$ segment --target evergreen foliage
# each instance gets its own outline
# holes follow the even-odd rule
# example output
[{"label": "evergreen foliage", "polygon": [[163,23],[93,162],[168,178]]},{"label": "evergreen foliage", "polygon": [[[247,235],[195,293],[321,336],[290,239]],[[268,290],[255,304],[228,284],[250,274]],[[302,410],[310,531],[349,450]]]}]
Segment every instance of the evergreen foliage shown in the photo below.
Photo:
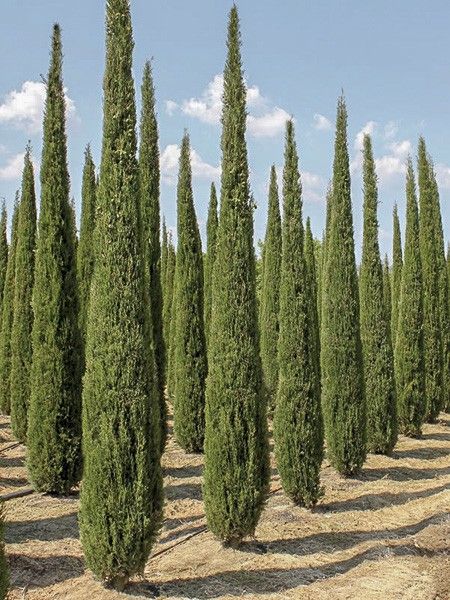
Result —
[{"label": "evergreen foliage", "polygon": [[410,158],[407,166],[406,189],[406,196],[407,200],[404,260],[402,271],[397,338],[395,349],[395,366],[397,393],[398,419],[399,430],[406,435],[413,436],[420,435],[426,409],[425,398],[423,311],[423,301],[422,270],[419,240],[419,221],[414,174],[412,163]]},{"label": "evergreen foliage", "polygon": [[28,405],[31,391],[30,384],[30,379],[32,359],[32,351],[31,336],[33,324],[32,293],[33,295],[36,234],[36,205],[34,173],[29,146],[25,155],[22,183],[22,193],[18,216],[15,258],[14,310],[11,334],[11,425],[13,433],[20,442],[26,442],[28,419]]},{"label": "evergreen foliage", "polygon": [[95,233],[95,261],[87,323],[86,364],[83,394],[83,435],[84,473],[81,497],[80,530],[86,562],[95,575],[114,588],[121,590],[133,574],[142,572],[160,525],[162,502],[160,455],[159,387],[156,377],[153,351],[150,301],[148,295],[139,185],[139,172],[136,156],[136,115],[132,65],[133,42],[129,0],[108,0],[106,11],[106,67],[104,79],[104,110],[102,155],[97,203],[97,213]]},{"label": "evergreen foliage", "polygon": [[392,340],[391,333],[391,323],[392,301],[391,271],[387,254],[386,253],[383,268],[383,292],[385,308],[385,313],[388,319],[388,324],[387,322],[390,338]]},{"label": "evergreen foliage", "polygon": [[[161,283],[163,303],[163,311],[164,313],[165,297],[166,292],[165,287],[165,282],[167,265],[168,243],[168,234],[164,216],[163,218],[162,225],[162,232],[161,255]],[[163,332],[164,334],[164,327]]]},{"label": "evergreen foliage", "polygon": [[168,378],[169,380],[169,366],[172,349],[171,323],[172,321],[172,310],[174,294],[175,273],[176,263],[176,253],[171,234],[169,231],[167,247],[167,261],[165,273],[163,320],[163,331],[165,340],[166,355],[168,359],[166,362],[166,374],[167,386],[169,387]]},{"label": "evergreen foliage", "polygon": [[282,245],[281,236],[281,220],[277,182],[275,166],[272,166],[270,176],[267,225],[264,244],[261,301],[260,308],[261,356],[265,387],[270,409],[274,408],[278,385],[278,348],[279,326],[281,250]]},{"label": "evergreen foliage", "polygon": [[62,52],[60,27],[55,25],[53,31],[51,62],[47,82],[47,93],[44,121],[44,135],[41,166],[41,198],[35,261],[35,273],[33,293],[33,309],[31,391],[28,415],[28,467],[30,479],[37,491],[66,494],[79,480],[81,473],[81,345],[78,324],[78,295],[77,291],[74,218],[69,196],[69,177],[67,165],[67,144],[65,128],[65,101],[62,77]]},{"label": "evergreen foliage", "polygon": [[206,516],[210,530],[227,544],[236,545],[246,536],[254,532],[268,491],[269,473],[268,437],[259,348],[253,238],[253,204],[249,190],[247,150],[245,140],[246,118],[246,90],[241,63],[239,21],[235,4],[230,11],[228,34],[228,55],[224,71],[222,156],[221,206],[213,276],[213,286],[209,352],[209,369],[206,392],[206,416],[204,494]]},{"label": "evergreen foliage", "polygon": [[402,253],[401,234],[397,206],[395,203],[393,211],[393,255],[392,278],[392,300],[391,323],[391,332],[393,349],[395,348],[396,338],[398,319],[400,296],[402,269],[403,264]]},{"label": "evergreen foliage", "polygon": [[[1,209],[0,225],[0,307],[2,306],[3,296],[6,274],[8,259],[8,252],[7,229],[7,214],[4,202]],[[1,309],[0,311],[0,329],[1,327]]]},{"label": "evergreen foliage", "polygon": [[315,344],[315,350],[316,364],[320,375],[320,334],[318,314],[318,285],[320,278],[317,274],[317,266],[318,262],[316,256],[321,261],[321,247],[313,237],[310,218],[308,217],[306,221],[304,249],[307,272],[309,279],[309,286],[312,302],[310,302],[311,314],[311,318],[315,332],[314,334]]},{"label": "evergreen foliage", "polygon": [[361,335],[363,351],[367,416],[367,447],[370,452],[385,454],[390,454],[397,440],[397,420],[393,357],[389,326],[390,314],[386,313],[383,286],[383,273],[379,250],[377,209],[378,203],[377,180],[370,136],[365,134],[363,143],[364,151],[363,180],[364,184],[364,218],[362,260],[360,272],[360,301]]},{"label": "evergreen foliage", "polygon": [[302,216],[301,189],[293,122],[288,120],[286,130],[285,161],[283,180],[283,212],[281,282],[280,289],[279,383],[274,418],[274,430],[276,461],[285,493],[297,504],[308,507],[316,503],[321,493],[319,475],[323,454],[323,427],[320,400],[320,376],[318,365],[316,302],[310,274],[305,258]]},{"label": "evergreen foliage", "polygon": [[322,390],[328,456],[331,463],[343,475],[352,475],[358,472],[364,462],[366,454],[366,414],[363,365],[359,320],[359,300],[354,248],[349,161],[347,143],[347,114],[344,97],[338,101],[332,188],[328,232],[326,236],[325,264],[323,280],[322,333],[321,344]]},{"label": "evergreen foliage", "polygon": [[175,335],[172,341],[174,345],[174,431],[176,439],[182,448],[188,452],[201,452],[203,448],[205,423],[205,381],[207,373],[206,344],[204,325],[204,314],[203,259],[201,241],[195,212],[192,189],[192,180],[189,137],[185,133],[181,147],[177,200],[177,227],[178,241],[175,277],[176,296],[174,300]]},{"label": "evergreen foliage", "polygon": [[204,260],[204,290],[205,299],[204,303],[205,323],[205,331],[206,339],[208,342],[209,331],[211,316],[212,292],[212,278],[215,255],[215,251],[217,235],[218,221],[218,208],[216,188],[212,182],[211,187],[207,221],[207,251]]}]

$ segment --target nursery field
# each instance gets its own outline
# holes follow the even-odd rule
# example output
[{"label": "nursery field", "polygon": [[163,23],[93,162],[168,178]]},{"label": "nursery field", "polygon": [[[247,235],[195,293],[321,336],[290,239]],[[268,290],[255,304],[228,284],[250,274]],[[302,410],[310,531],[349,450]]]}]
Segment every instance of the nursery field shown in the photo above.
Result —
[{"label": "nursery field", "polygon": [[[450,414],[441,414],[438,424],[424,426],[423,439],[412,439],[401,436],[392,457],[370,455],[359,478],[343,479],[324,461],[321,476],[325,494],[317,507],[311,511],[294,507],[283,493],[274,464],[271,485],[272,492],[256,532],[256,539],[246,541],[240,550],[224,549],[206,528],[202,500],[202,456],[184,454],[171,437],[163,460],[166,500],[164,525],[145,570],[144,578],[133,582],[123,594],[105,588],[85,569],[77,524],[78,493],[65,499],[35,494],[7,501],[6,547],[11,569],[11,599],[113,600],[117,598],[212,599],[245,598],[249,600],[296,598],[308,600],[351,599],[376,600],[447,600],[450,595]],[[23,446],[13,446],[8,417],[0,417],[0,447],[1,495],[28,487],[24,461],[26,452]]]}]

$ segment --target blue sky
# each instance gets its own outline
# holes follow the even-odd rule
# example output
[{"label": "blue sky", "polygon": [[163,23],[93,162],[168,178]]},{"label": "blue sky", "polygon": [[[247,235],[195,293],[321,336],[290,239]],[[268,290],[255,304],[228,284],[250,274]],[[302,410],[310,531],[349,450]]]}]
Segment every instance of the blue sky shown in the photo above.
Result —
[{"label": "blue sky", "polygon": [[[271,163],[276,164],[281,175],[284,121],[288,115],[294,115],[303,185],[304,214],[311,217],[314,233],[321,236],[325,214],[324,196],[332,165],[335,108],[338,95],[343,87],[349,110],[349,147],[351,156],[355,233],[358,255],[361,241],[361,140],[363,131],[372,132],[379,179],[379,213],[381,250],[391,252],[392,204],[398,202],[402,222],[404,214],[404,169],[408,151],[415,157],[418,135],[423,134],[435,163],[440,187],[445,239],[450,235],[450,39],[448,32],[450,5],[446,0],[417,1],[300,0],[242,0],[238,3],[243,39],[243,59],[249,92],[248,140],[252,190],[258,206],[255,216],[255,239],[264,237],[267,201],[267,180]],[[68,98],[68,137],[72,193],[79,211],[84,146],[90,141],[97,165],[100,157],[102,112],[102,79],[104,64],[104,2],[100,0],[11,0],[3,2],[0,31],[0,194],[11,208],[15,190],[19,187],[22,157],[27,140],[31,140],[37,167],[41,152],[41,118],[43,91],[40,75],[47,73],[52,22],[58,21],[62,25],[64,50],[64,77]],[[170,227],[176,227],[175,199],[178,147],[185,127],[190,131],[192,143],[195,199],[199,223],[204,234],[210,182],[219,178],[220,150],[220,86],[225,54],[226,22],[231,0],[131,0],[135,40],[134,71],[138,93],[144,60],[152,57],[157,94],[162,168],[162,210]]]}]

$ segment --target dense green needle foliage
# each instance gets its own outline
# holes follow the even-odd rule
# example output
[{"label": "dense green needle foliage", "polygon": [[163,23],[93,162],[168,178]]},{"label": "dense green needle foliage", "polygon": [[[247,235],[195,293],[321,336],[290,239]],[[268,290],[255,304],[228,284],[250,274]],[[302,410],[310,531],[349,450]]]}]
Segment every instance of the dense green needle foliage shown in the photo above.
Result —
[{"label": "dense green needle foliage", "polygon": [[397,329],[399,308],[402,270],[403,263],[402,254],[401,234],[397,206],[395,203],[393,211],[393,247],[392,284],[392,300],[391,323],[391,332],[393,349],[395,348]]},{"label": "dense green needle foliage", "polygon": [[328,457],[332,465],[343,475],[357,474],[366,458],[366,414],[363,365],[359,319],[359,295],[354,250],[349,161],[347,143],[347,114],[344,97],[338,101],[331,203],[328,230],[326,237],[326,253],[323,280],[322,329],[321,345],[322,391]]},{"label": "dense green needle foliage", "polygon": [[9,586],[9,573],[7,561],[5,553],[4,534],[4,508],[3,503],[4,502],[0,501],[0,600],[5,600],[6,598]]},{"label": "dense green needle foliage", "polygon": [[161,283],[163,302],[164,306],[165,286],[165,282],[167,263],[168,241],[168,234],[164,216],[162,222],[162,230],[161,253]]},{"label": "dense green needle foliage", "polygon": [[218,206],[216,188],[213,182],[211,188],[207,222],[207,250],[204,259],[204,293],[205,299],[204,303],[205,323],[205,330],[206,340],[208,341],[210,323],[211,319],[212,293],[212,279],[215,256],[215,251],[217,235],[218,221]]},{"label": "dense green needle foliage", "polygon": [[88,145],[85,152],[85,160],[83,172],[80,235],[77,251],[77,277],[79,289],[79,329],[84,343],[85,341],[87,316],[89,301],[92,276],[94,265],[94,248],[93,243],[94,239],[96,204],[96,182],[95,165],[93,161],[90,146]]},{"label": "dense green needle foliage", "polygon": [[272,166],[270,176],[268,207],[268,215],[264,246],[262,273],[262,285],[260,309],[260,332],[261,356],[265,389],[267,394],[269,409],[274,409],[278,385],[278,340],[279,334],[280,288],[281,250],[282,245],[281,236],[281,221],[276,173],[275,166]]},{"label": "dense green needle foliage", "polygon": [[370,452],[385,454],[390,454],[397,440],[397,425],[396,402],[393,357],[389,326],[390,314],[386,312],[383,285],[383,274],[378,239],[378,226],[377,209],[378,203],[377,180],[370,136],[364,135],[364,158],[363,171],[364,193],[364,217],[362,259],[359,280],[360,292],[361,335],[363,351],[366,401],[367,411],[367,447]]},{"label": "dense green needle foliage", "polygon": [[151,63],[147,61],[144,68],[141,90],[142,98],[142,106],[140,128],[139,169],[142,219],[145,257],[149,290],[156,371],[159,388],[161,439],[161,453],[164,449],[167,435],[167,417],[164,391],[165,383],[165,350],[162,319],[163,303],[161,275],[160,213],[160,177],[158,133],[155,104],[155,92],[151,67]]},{"label": "dense green needle foliage", "polygon": [[[389,263],[388,255],[386,253],[385,258],[383,265],[383,292],[385,308],[385,313],[388,319],[388,327],[390,338],[391,340],[391,323],[392,301],[391,269]],[[393,352],[393,346],[392,349]]]},{"label": "dense green needle foliage", "polygon": [[237,545],[244,536],[254,533],[268,490],[269,471],[267,426],[259,348],[255,274],[255,256],[253,244],[253,204],[249,189],[249,172],[245,137],[246,121],[246,90],[241,63],[239,22],[237,9],[234,5],[230,12],[228,32],[228,54],[224,72],[222,155],[221,205],[213,277],[212,309],[208,352],[210,368],[208,374],[206,393],[206,417],[204,495],[206,516],[210,530],[227,544]]},{"label": "dense green needle foliage", "polygon": [[424,361],[423,302],[422,271],[420,248],[419,220],[413,166],[410,158],[407,166],[406,189],[406,226],[404,256],[401,284],[397,338],[394,355],[397,393],[398,419],[399,430],[406,435],[413,436],[420,435],[426,409],[425,396]]},{"label": "dense green needle foliage", "polygon": [[3,414],[10,414],[11,398],[11,333],[13,321],[14,309],[15,262],[15,254],[17,239],[17,234],[19,207],[19,195],[17,192],[13,212],[11,230],[11,242],[9,250],[8,261],[5,277],[5,281],[2,308],[0,339],[0,409]]},{"label": "dense green needle foliage", "polygon": [[106,19],[106,67],[104,79],[104,110],[102,155],[98,193],[95,235],[95,260],[87,325],[86,364],[83,393],[83,436],[84,472],[81,496],[80,531],[87,566],[104,582],[118,589],[123,589],[132,574],[142,572],[160,525],[162,502],[160,456],[159,388],[156,376],[153,351],[150,301],[148,295],[139,185],[139,170],[137,162],[136,115],[132,65],[133,42],[129,0],[108,0]]},{"label": "dense green needle foliage", "polygon": [[25,155],[22,183],[22,194],[19,209],[17,229],[17,239],[15,253],[14,311],[11,335],[11,427],[16,438],[22,442],[26,442],[28,419],[28,406],[31,389],[30,384],[32,357],[32,348],[31,337],[33,322],[32,298],[34,281],[35,251],[36,237],[36,204],[34,174],[29,147]]},{"label": "dense green needle foliage", "polygon": [[168,378],[169,380],[169,366],[172,349],[171,323],[172,321],[172,311],[174,292],[175,273],[176,263],[176,253],[172,238],[171,232],[169,232],[167,246],[167,262],[165,272],[164,297],[163,310],[163,329],[167,360],[166,363],[166,376],[167,386],[169,387]]},{"label": "dense green needle foliage", "polygon": [[283,180],[283,205],[282,252],[280,296],[279,383],[274,416],[274,430],[276,461],[285,493],[298,505],[309,507],[316,503],[321,493],[319,476],[323,455],[323,428],[320,397],[320,379],[317,337],[316,300],[308,267],[305,259],[300,176],[298,168],[298,161],[293,122],[288,120],[286,130],[285,161]]},{"label": "dense green needle foliage", "polygon": [[315,342],[315,349],[316,363],[320,375],[320,334],[318,314],[318,287],[320,279],[317,273],[317,265],[321,258],[321,245],[313,237],[310,218],[308,217],[306,221],[304,247],[306,267],[309,279],[309,287],[312,300],[310,303],[312,313],[311,317],[315,332],[314,336]]},{"label": "dense green needle foliage", "polygon": [[424,140],[421,136],[419,140],[418,155],[419,206],[420,245],[423,280],[424,339],[425,375],[426,420],[432,422],[436,421],[443,404],[443,351],[440,312],[439,289],[439,261],[437,251],[437,244],[434,202],[434,192],[430,164]]},{"label": "dense green needle foliage", "polygon": [[[1,209],[0,225],[0,307],[1,307],[3,298],[3,294],[5,282],[8,258],[7,224],[7,214],[4,202]],[[0,315],[0,329],[1,327],[1,313]]]},{"label": "dense green needle foliage", "polygon": [[207,372],[206,343],[204,325],[204,311],[203,260],[201,240],[196,217],[192,189],[192,180],[189,137],[185,133],[181,147],[177,199],[177,230],[178,240],[175,279],[176,296],[174,300],[175,335],[172,341],[174,345],[174,429],[176,440],[186,452],[201,452],[203,448],[205,423],[205,383]]},{"label": "dense green needle foliage", "polygon": [[81,473],[81,344],[78,326],[78,297],[76,277],[75,233],[73,211],[69,197],[69,177],[67,163],[67,144],[65,128],[65,101],[62,77],[62,52],[60,27],[55,25],[53,31],[51,62],[47,82],[47,93],[44,121],[44,135],[41,166],[41,199],[36,249],[33,300],[34,319],[32,333],[33,352],[31,374],[31,392],[28,416],[28,468],[30,478],[36,490],[55,493],[66,493],[79,481]]}]

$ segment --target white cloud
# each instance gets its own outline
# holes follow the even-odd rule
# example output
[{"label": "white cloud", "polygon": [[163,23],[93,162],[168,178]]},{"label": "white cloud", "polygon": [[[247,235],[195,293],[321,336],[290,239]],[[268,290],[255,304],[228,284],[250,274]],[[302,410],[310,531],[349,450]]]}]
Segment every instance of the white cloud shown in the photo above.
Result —
[{"label": "white cloud", "polygon": [[[176,144],[168,144],[161,154],[160,161],[161,170],[163,181],[170,185],[175,185],[177,178],[179,165],[180,151],[180,147]],[[193,177],[198,178],[211,180],[216,179],[220,176],[220,167],[211,165],[203,160],[199,154],[191,147],[191,159],[192,173]]]},{"label": "white cloud", "polygon": [[24,162],[25,153],[20,153],[10,157],[7,162],[3,167],[0,167],[0,180],[6,181],[7,180],[15,180],[20,178],[22,173]]},{"label": "white cloud", "polygon": [[325,201],[326,191],[325,189],[326,185],[322,177],[314,173],[306,171],[301,171],[301,177],[303,198],[306,203],[322,203]]},{"label": "white cloud", "polygon": [[314,120],[314,128],[318,130],[325,131],[331,130],[332,126],[332,123],[328,118],[321,114],[317,113],[315,113],[313,118]]},{"label": "white cloud", "polygon": [[[42,82],[25,81],[23,84],[20,91],[13,90],[7,94],[0,106],[0,123],[10,123],[17,127],[24,129],[30,133],[37,133],[41,130],[46,96],[46,85]],[[75,116],[75,105],[73,101],[67,94],[67,89],[64,88],[67,116]]]},{"label": "white cloud", "polygon": [[249,133],[255,137],[274,137],[285,130],[286,121],[292,118],[285,110],[275,106],[275,108],[261,116],[248,115],[247,124]]},{"label": "white cloud", "polygon": [[178,108],[178,104],[172,100],[167,100],[166,103],[166,111],[169,116],[172,116],[177,109]]},{"label": "white cloud", "polygon": [[438,186],[446,190],[450,190],[450,167],[444,164],[440,163],[435,166],[436,177],[438,184]]},{"label": "white cloud", "polygon": [[388,147],[389,153],[382,156],[375,160],[376,168],[380,183],[384,183],[388,180],[398,175],[404,175],[406,172],[406,163],[408,155],[412,152],[412,144],[410,140],[403,140],[401,141],[395,141],[389,144]]},{"label": "white cloud", "polygon": [[398,122],[396,121],[391,120],[385,125],[384,130],[384,136],[386,140],[394,138],[397,134],[399,129]]}]

